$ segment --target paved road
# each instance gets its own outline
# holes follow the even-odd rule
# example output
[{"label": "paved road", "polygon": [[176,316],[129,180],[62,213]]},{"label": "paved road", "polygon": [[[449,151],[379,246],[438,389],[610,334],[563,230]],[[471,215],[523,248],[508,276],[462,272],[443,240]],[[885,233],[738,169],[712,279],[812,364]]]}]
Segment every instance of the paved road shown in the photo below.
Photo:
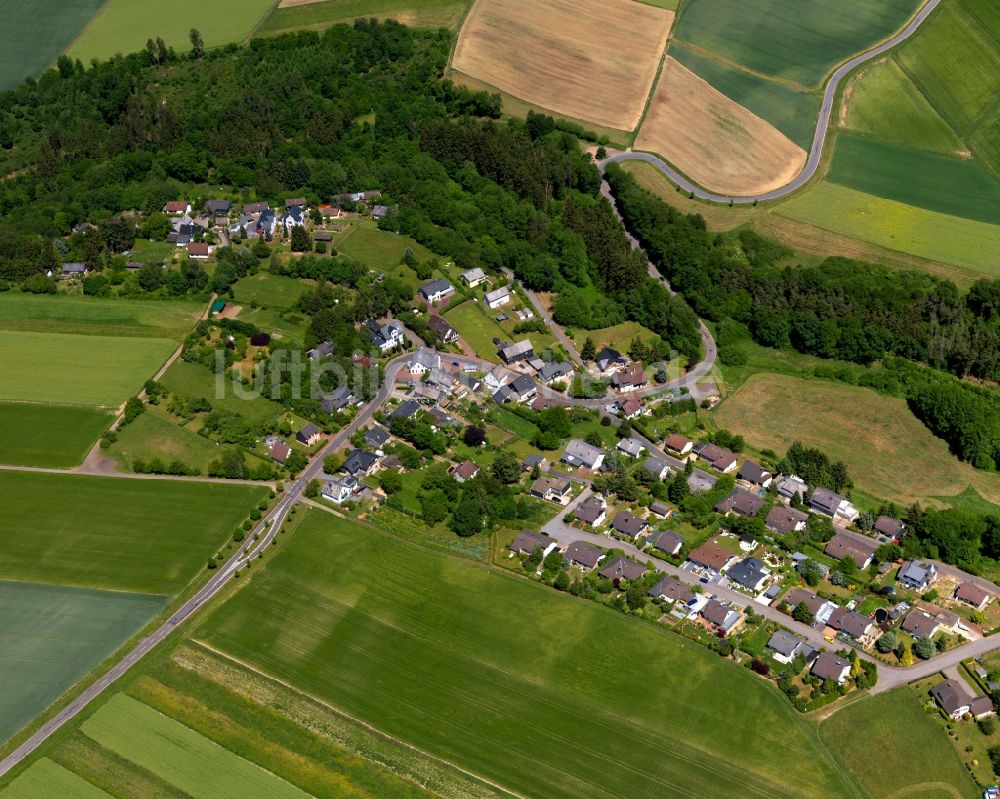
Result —
[{"label": "paved road", "polygon": [[564,348],[570,359],[581,365],[585,362],[573,342],[560,325],[552,324],[544,306],[536,294],[515,278],[514,274],[509,268],[503,268],[503,271],[512,282],[516,281],[518,285],[528,298],[535,310],[540,320],[548,326],[550,331]]},{"label": "paved road", "polygon": [[604,162],[613,161],[639,160],[653,165],[684,190],[701,199],[721,203],[748,204],[781,198],[800,188],[814,176],[821,162],[829,125],[837,93],[844,78],[857,67],[880,56],[911,37],[926,19],[940,5],[941,0],[929,0],[907,24],[894,36],[876,47],[851,59],[834,71],[826,86],[810,152],[803,170],[785,186],[756,195],[740,197],[718,194],[704,189],[691,182],[688,178],[657,156],[640,152],[626,152],[613,154]]}]

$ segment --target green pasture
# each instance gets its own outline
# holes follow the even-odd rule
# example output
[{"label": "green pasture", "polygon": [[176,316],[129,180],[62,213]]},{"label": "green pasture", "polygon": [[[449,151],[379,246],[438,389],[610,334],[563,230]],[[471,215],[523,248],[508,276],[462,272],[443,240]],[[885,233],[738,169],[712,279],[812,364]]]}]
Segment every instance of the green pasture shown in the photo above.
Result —
[{"label": "green pasture", "polygon": [[974,161],[919,151],[843,132],[837,138],[827,180],[841,186],[948,215],[991,224],[1000,224],[1000,185],[986,169]]},{"label": "green pasture", "polygon": [[996,255],[1000,248],[1000,226],[960,218],[877,197],[827,182],[823,182],[775,208],[776,214],[812,224],[820,228],[912,255],[971,269],[986,277],[1000,278],[1000,267]]},{"label": "green pasture", "polygon": [[105,0],[24,0],[16,3],[5,3],[3,9],[4,23],[0,31],[0,90],[11,89],[27,77],[36,77],[55,62],[57,58],[99,9]]},{"label": "green pasture", "polygon": [[74,335],[59,333],[8,331],[0,339],[0,361],[5,367],[0,373],[0,400],[61,403],[91,406],[117,406],[129,396],[136,393],[169,357],[176,347],[174,342],[164,339]]},{"label": "green pasture", "polygon": [[0,439],[0,463],[22,466],[67,468],[79,465],[103,431],[111,424],[112,417],[100,409],[75,406],[61,406],[21,403],[0,402],[0,430],[4,431]]},{"label": "green pasture", "polygon": [[0,517],[0,578],[132,591],[173,594],[186,586],[267,492],[262,487],[159,479],[137,479],[22,472],[0,472],[0,496],[4,496],[4,512]]},{"label": "green pasture", "polygon": [[252,324],[266,332],[286,345],[296,342],[300,343],[304,340],[307,317],[299,313],[282,311],[270,308],[260,308],[254,309],[246,307],[238,315],[239,320]]},{"label": "green pasture", "polygon": [[94,786],[71,771],[47,759],[43,759],[34,763],[6,787],[0,791],[1,799],[51,799],[51,797],[72,797],[72,799],[112,799],[112,795]]},{"label": "green pasture", "polygon": [[301,29],[323,29],[339,23],[350,23],[359,18],[394,18],[411,27],[420,28],[458,28],[470,4],[470,0],[327,0],[318,2],[284,8],[276,8],[259,27],[258,34],[272,34]]},{"label": "green pasture", "polygon": [[248,797],[268,797],[272,799],[306,799],[309,795],[284,780],[233,753],[206,737],[125,694],[117,694],[81,727],[86,736],[123,758],[147,770],[193,799],[244,799]]},{"label": "green pasture", "polygon": [[244,277],[232,286],[236,302],[243,305],[255,303],[260,307],[286,309],[292,307],[301,296],[311,288],[305,283],[294,278],[263,271],[256,274]]},{"label": "green pasture", "polygon": [[[443,314],[459,334],[481,358],[499,363],[496,346],[493,342],[494,337],[503,341],[510,341],[510,334],[493,318],[500,311],[491,312],[479,303],[467,301]],[[529,339],[533,335],[528,333]]]},{"label": "green pasture", "polygon": [[398,267],[407,249],[411,249],[418,260],[422,261],[435,257],[431,251],[411,238],[379,229],[373,222],[367,221],[352,225],[333,243],[338,252],[362,263],[374,270],[385,271]]},{"label": "green pasture", "polygon": [[[224,376],[220,380],[222,391],[222,398],[217,397],[217,375],[199,363],[190,363],[179,359],[170,366],[161,379],[162,384],[171,392],[187,397],[209,399],[215,408],[229,410],[250,419],[260,420],[274,418],[284,412],[283,406],[263,396],[254,396],[245,399],[236,395],[232,381]],[[271,387],[265,386],[265,392]],[[252,389],[245,389],[248,393]]]},{"label": "green pasture", "polygon": [[165,606],[168,597],[0,580],[0,672],[4,677],[0,684],[0,741],[5,741],[36,717],[68,689],[91,671],[123,642],[139,630]]},{"label": "green pasture", "polygon": [[920,0],[844,0],[835,4],[814,0],[689,0],[682,5],[674,35],[678,40],[691,43],[717,56],[765,75],[812,87],[819,85],[827,73],[853,55],[868,49],[889,37],[904,24],[920,5]]},{"label": "green pasture", "polygon": [[205,306],[188,300],[146,301],[119,299],[105,299],[63,294],[52,295],[34,295],[15,292],[0,293],[0,330],[124,337],[165,338],[180,339],[191,330]]},{"label": "green pasture", "polygon": [[189,31],[193,27],[199,29],[206,47],[211,48],[246,39],[265,15],[275,4],[274,0],[215,0],[207,14],[204,4],[195,0],[108,0],[105,6],[67,50],[69,55],[87,62],[94,58],[106,60],[118,53],[124,54],[144,50],[147,39],[160,37],[171,47],[184,54],[190,51]]},{"label": "green pasture", "polygon": [[688,795],[697,796],[854,796],[858,794],[819,743],[813,730],[772,686],[697,646],[603,608],[459,559],[450,559],[373,531],[364,524],[311,510],[290,541],[238,596],[207,618],[196,635],[207,643],[426,752],[497,783],[515,794],[547,797]]},{"label": "green pasture", "polygon": [[728,97],[770,123],[807,151],[812,144],[819,111],[819,99],[814,95],[799,91],[783,83],[768,80],[752,73],[728,65],[721,61],[690,49],[681,44],[670,48],[670,55],[682,64]]},{"label": "green pasture", "polygon": [[954,155],[964,149],[964,144],[900,67],[894,59],[885,59],[866,67],[862,77],[852,84],[849,96],[845,100],[847,108],[844,127],[888,143]]},{"label": "green pasture", "polygon": [[836,755],[871,799],[895,799],[899,797],[919,797],[923,799],[947,799],[977,795],[977,787],[960,761],[942,729],[922,708],[919,699],[909,687],[903,687],[888,693],[863,699],[837,712],[820,725],[820,736],[826,747]]}]

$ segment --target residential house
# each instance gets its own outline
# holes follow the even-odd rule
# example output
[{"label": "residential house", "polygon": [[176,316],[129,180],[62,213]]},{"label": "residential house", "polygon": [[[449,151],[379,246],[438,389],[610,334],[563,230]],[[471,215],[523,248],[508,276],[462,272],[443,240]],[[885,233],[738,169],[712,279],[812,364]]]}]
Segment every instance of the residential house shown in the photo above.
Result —
[{"label": "residential house", "polygon": [[770,472],[764,469],[753,461],[748,460],[744,462],[737,475],[737,478],[748,483],[752,486],[765,489],[769,487],[773,481],[773,477]]},{"label": "residential house", "polygon": [[493,399],[500,404],[505,404],[511,402],[524,402],[534,397],[537,393],[537,387],[532,379],[526,375],[520,375],[509,384],[501,386],[493,395]]},{"label": "residential house", "polygon": [[305,227],[305,219],[301,206],[294,206],[287,209],[282,219],[282,224],[285,230],[286,235],[290,235],[292,230],[297,227]]},{"label": "residential house", "polygon": [[901,625],[901,629],[906,632],[915,637],[932,637],[937,631],[939,626],[937,621],[929,615],[918,610],[913,610],[906,616]]},{"label": "residential house", "polygon": [[810,670],[813,675],[824,681],[828,679],[832,680],[841,686],[850,674],[851,668],[851,662],[833,653],[823,652],[815,659]]},{"label": "residential house", "polygon": [[772,657],[777,661],[784,664],[788,664],[797,656],[804,646],[805,642],[788,631],[782,630],[778,630],[771,637],[766,644],[766,648],[772,653]]},{"label": "residential house", "polygon": [[657,480],[664,481],[669,477],[672,471],[669,465],[665,461],[652,457],[648,457],[643,464],[644,470],[650,475]]},{"label": "residential house", "polygon": [[507,364],[511,364],[523,360],[527,360],[533,357],[533,346],[529,340],[526,339],[519,342],[511,344],[506,344],[498,348],[498,356]]},{"label": "residential house", "polygon": [[737,556],[732,552],[710,541],[692,550],[688,556],[688,561],[696,566],[717,574],[723,572],[736,560]]},{"label": "residential house", "polygon": [[572,364],[566,361],[550,362],[544,364],[538,371],[538,377],[543,383],[550,384],[567,379],[573,374],[573,368]]},{"label": "residential house", "polygon": [[331,341],[326,341],[307,351],[306,354],[309,359],[313,360],[329,356],[333,354],[334,346]]},{"label": "residential house", "polygon": [[296,197],[296,198],[285,199],[285,205],[286,211],[294,208],[303,209],[307,204],[307,200],[303,197]]},{"label": "residential house", "polygon": [[819,487],[814,490],[810,500],[810,510],[832,517],[839,516],[849,521],[854,521],[859,515],[858,511],[848,499],[824,487]]},{"label": "residential house", "polygon": [[691,451],[694,445],[693,441],[681,435],[675,433],[668,436],[665,441],[666,448],[679,455],[686,455]]},{"label": "residential house", "polygon": [[440,368],[435,367],[430,369],[425,378],[425,383],[446,392],[450,393],[454,384],[454,376]]},{"label": "residential house", "polygon": [[714,599],[708,601],[703,608],[699,611],[699,615],[724,637],[737,628],[742,618],[740,612]]},{"label": "residential house", "polygon": [[232,208],[232,202],[224,199],[211,199],[206,202],[205,207],[206,213],[216,216],[225,216],[229,214]]},{"label": "residential house", "polygon": [[655,501],[650,504],[649,509],[650,514],[662,518],[669,517],[672,511],[670,507],[665,503],[660,501]]},{"label": "residential house", "polygon": [[84,276],[88,271],[88,270],[85,264],[80,262],[70,262],[62,264],[60,276],[63,278],[78,277]]},{"label": "residential house", "polygon": [[370,319],[365,323],[373,343],[383,354],[405,344],[406,339],[404,326],[398,320],[391,320],[383,324],[374,319]]},{"label": "residential house", "polygon": [[905,533],[905,524],[901,521],[885,515],[880,515],[876,521],[873,529],[876,534],[891,540],[896,543],[900,543]]},{"label": "residential house", "polygon": [[372,218],[377,220],[385,218],[389,212],[389,207],[385,205],[377,204],[372,206],[371,213]]},{"label": "residential house", "polygon": [[603,464],[605,453],[602,449],[595,447],[580,439],[571,439],[567,444],[562,457],[562,461],[574,467],[582,467],[592,470],[599,470]]},{"label": "residential house", "polygon": [[348,386],[340,386],[321,400],[321,404],[327,413],[333,413],[343,409],[357,401],[353,394]]},{"label": "residential house", "polygon": [[458,334],[448,321],[437,314],[430,314],[426,321],[427,326],[436,333],[443,344],[449,344],[458,341]]},{"label": "residential house", "polygon": [[695,595],[687,585],[674,576],[665,576],[649,590],[649,596],[656,598],[661,598],[671,602],[684,604],[693,599]]},{"label": "residential house", "polygon": [[487,281],[487,277],[483,269],[476,267],[463,272],[460,278],[462,282],[466,284],[470,288],[474,288]]},{"label": "residential house", "polygon": [[707,462],[713,468],[723,473],[727,473],[733,471],[737,468],[737,458],[735,454],[727,449],[711,443],[700,443],[693,447],[699,458]]},{"label": "residential house", "polygon": [[419,289],[419,293],[428,304],[435,305],[454,294],[454,288],[446,279],[438,279],[426,284]]},{"label": "residential house", "polygon": [[717,512],[727,515],[732,513],[750,517],[756,516],[766,503],[765,498],[758,495],[737,487],[714,507]]},{"label": "residential house", "polygon": [[645,373],[640,365],[635,364],[631,366],[614,373],[611,378],[611,384],[614,389],[623,392],[633,391],[647,384],[647,378]]},{"label": "residential house", "polygon": [[441,364],[441,358],[439,354],[434,351],[424,347],[421,347],[412,354],[408,362],[408,370],[411,376],[415,377],[424,375],[433,368],[440,368]]},{"label": "residential house", "polygon": [[687,482],[691,493],[704,493],[711,490],[715,486],[717,479],[713,476],[699,469],[694,469],[691,474],[687,476]]},{"label": "residential house", "polygon": [[980,611],[984,610],[992,598],[992,595],[974,582],[964,582],[958,586],[954,594],[955,599],[970,605]]},{"label": "residential house", "polygon": [[984,695],[978,695],[971,700],[969,713],[977,720],[991,715],[995,715],[995,710],[991,697]]},{"label": "residential house", "polygon": [[291,448],[286,442],[279,438],[269,438],[264,441],[268,448],[268,453],[272,460],[282,465],[284,465],[291,452]]},{"label": "residential house", "polygon": [[311,422],[307,422],[303,427],[298,430],[296,434],[296,439],[301,443],[310,447],[318,443],[322,438],[322,433],[316,425]]},{"label": "residential house", "polygon": [[348,500],[353,496],[355,490],[359,485],[353,477],[344,477],[342,478],[334,478],[324,482],[321,491],[323,497],[339,505]]},{"label": "residential house", "polygon": [[533,481],[530,490],[530,494],[538,498],[558,503],[563,505],[571,495],[571,484],[569,480],[561,478],[543,476]]},{"label": "residential house", "polygon": [[630,396],[626,398],[616,401],[613,407],[620,413],[623,418],[630,420],[638,418],[642,412],[642,405],[640,399],[636,396]]},{"label": "residential house", "polygon": [[542,551],[543,558],[556,549],[558,545],[556,541],[544,533],[527,530],[522,530],[517,535],[509,547],[511,551],[521,554],[530,555],[537,549]]},{"label": "residential house", "polygon": [[273,235],[277,225],[277,219],[275,213],[268,208],[258,216],[256,223],[255,231],[258,236],[263,236],[270,239]]},{"label": "residential house", "polygon": [[847,556],[852,557],[859,569],[864,570],[869,566],[879,545],[876,541],[843,531],[839,531],[828,542],[824,550],[825,554],[838,561]]},{"label": "residential house", "polygon": [[837,607],[830,615],[828,622],[828,626],[866,644],[872,633],[878,630],[871,619],[856,612]]},{"label": "residential house", "polygon": [[208,260],[210,253],[210,248],[207,243],[197,242],[189,242],[186,248],[188,258],[196,260]]},{"label": "residential house", "polygon": [[463,483],[476,477],[480,471],[480,467],[470,460],[466,460],[455,468],[452,474],[454,479],[458,482]]},{"label": "residential house", "polygon": [[597,527],[603,524],[606,518],[606,507],[602,501],[595,497],[590,497],[579,505],[574,512],[575,518],[590,526]]},{"label": "residential house", "polygon": [[510,375],[506,369],[500,366],[496,366],[487,373],[484,378],[484,382],[487,389],[492,396],[499,388],[507,384],[511,379]]},{"label": "residential house", "polygon": [[931,693],[937,703],[945,713],[955,720],[961,719],[965,715],[970,712],[972,699],[958,680],[950,678],[941,681],[931,688]]},{"label": "residential house", "polygon": [[375,425],[367,430],[364,435],[364,440],[367,445],[375,448],[380,449],[390,440],[391,436],[389,432],[379,425]]},{"label": "residential house", "polygon": [[398,418],[407,419],[415,415],[421,408],[420,403],[413,399],[408,399],[400,404],[390,415],[390,418]]},{"label": "residential house", "polygon": [[268,203],[264,202],[252,203],[244,204],[242,213],[246,215],[258,215],[266,211],[270,210]]},{"label": "residential house", "polygon": [[727,579],[748,590],[755,592],[762,589],[770,576],[770,572],[758,558],[748,556],[731,567],[727,573]]},{"label": "residential house", "polygon": [[604,556],[604,551],[581,541],[571,543],[565,553],[565,561],[582,569],[588,571],[594,568]]},{"label": "residential house", "polygon": [[805,603],[811,613],[818,622],[826,624],[832,615],[839,608],[836,604],[817,595],[803,588],[794,588],[786,595],[782,602],[787,603],[790,609],[794,609],[799,603]]},{"label": "residential house", "polygon": [[635,515],[628,511],[622,510],[617,513],[611,523],[612,527],[619,533],[632,537],[640,535],[648,529],[648,523],[642,518]]},{"label": "residential house", "polygon": [[605,347],[595,356],[595,362],[600,372],[605,373],[627,365],[627,359],[619,352],[609,347]]},{"label": "residential house", "polygon": [[342,471],[355,478],[371,475],[377,471],[379,466],[377,456],[364,450],[354,449],[349,454],[341,468]]},{"label": "residential house", "polygon": [[909,559],[902,564],[897,575],[897,581],[914,590],[921,592],[926,591],[937,577],[937,568],[933,563],[921,562]]},{"label": "residential house", "polygon": [[675,532],[671,531],[664,531],[653,535],[650,539],[650,542],[654,548],[671,556],[675,556],[679,554],[684,543],[684,538]]},{"label": "residential house", "polygon": [[623,454],[631,458],[638,458],[645,451],[646,447],[640,442],[635,439],[630,438],[628,439],[622,439],[616,444],[616,449]]},{"label": "residential house", "polygon": [[484,293],[484,301],[490,310],[495,310],[511,302],[512,298],[509,287],[503,286],[493,291]]},{"label": "residential house", "polygon": [[620,556],[607,563],[598,574],[603,578],[613,580],[616,584],[623,579],[631,581],[640,579],[646,573],[646,567],[638,562]]},{"label": "residential house", "polygon": [[476,377],[464,374],[458,374],[456,378],[457,387],[455,391],[457,397],[461,399],[466,396],[469,392],[478,393],[482,390],[482,382]]},{"label": "residential house", "polygon": [[779,495],[787,500],[791,500],[796,494],[801,501],[808,492],[808,487],[806,483],[799,478],[794,476],[779,476],[775,483],[776,490]]},{"label": "residential house", "polygon": [[386,455],[380,459],[380,468],[387,470],[392,470],[401,473],[405,471],[405,467],[401,459],[395,455]]},{"label": "residential house", "polygon": [[428,413],[434,420],[435,426],[442,429],[446,427],[460,428],[464,424],[458,418],[448,413],[439,406],[435,406],[429,409]]},{"label": "residential house", "polygon": [[807,514],[794,508],[779,505],[772,508],[765,519],[765,525],[768,530],[781,534],[804,531],[808,517]]},{"label": "residential house", "polygon": [[168,201],[162,209],[162,213],[174,216],[188,214],[192,211],[190,204],[182,200],[177,201]]},{"label": "residential house", "polygon": [[530,453],[521,461],[521,468],[522,472],[530,472],[537,467],[541,473],[549,469],[549,461],[545,456],[538,453]]}]

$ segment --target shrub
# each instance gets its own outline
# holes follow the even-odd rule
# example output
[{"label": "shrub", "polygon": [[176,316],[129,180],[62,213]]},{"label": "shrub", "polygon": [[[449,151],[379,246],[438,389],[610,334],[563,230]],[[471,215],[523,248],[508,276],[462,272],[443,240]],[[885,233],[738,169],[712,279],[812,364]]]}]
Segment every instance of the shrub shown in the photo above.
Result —
[{"label": "shrub", "polygon": [[266,346],[270,341],[270,334],[262,331],[251,336],[250,340],[250,344],[254,346]]},{"label": "shrub", "polygon": [[763,676],[769,675],[770,671],[770,665],[756,658],[751,661],[751,669],[755,672]]}]

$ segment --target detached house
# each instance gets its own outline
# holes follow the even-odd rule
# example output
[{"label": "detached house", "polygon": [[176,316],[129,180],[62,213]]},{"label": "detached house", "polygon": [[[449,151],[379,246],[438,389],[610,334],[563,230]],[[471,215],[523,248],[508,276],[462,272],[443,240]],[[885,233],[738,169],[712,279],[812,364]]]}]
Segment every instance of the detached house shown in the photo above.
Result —
[{"label": "detached house", "polygon": [[737,474],[737,478],[748,483],[752,486],[765,489],[769,487],[773,480],[772,474],[752,461],[747,460],[743,465]]},{"label": "detached house", "polygon": [[611,381],[612,387],[621,392],[626,392],[635,390],[647,384],[647,378],[645,372],[637,363],[629,367],[617,372],[612,376]]},{"label": "detached house", "polygon": [[207,243],[195,242],[189,242],[186,249],[188,257],[195,260],[208,260],[210,253],[210,248]]},{"label": "detached house", "polygon": [[408,369],[411,376],[422,376],[433,368],[440,368],[441,362],[440,354],[426,348],[422,347],[413,353],[408,364]]},{"label": "detached house", "polygon": [[463,272],[460,278],[462,282],[470,288],[474,288],[487,281],[487,277],[483,269],[476,267]]},{"label": "detached house", "polygon": [[351,477],[343,477],[324,481],[322,489],[322,496],[338,505],[350,499],[358,485],[357,481]]},{"label": "detached house", "polygon": [[296,438],[299,442],[307,446],[312,446],[319,442],[322,438],[322,434],[318,427],[311,422],[307,422],[302,428],[297,431]]},{"label": "detached house", "polygon": [[725,474],[735,470],[737,467],[737,458],[735,454],[729,450],[714,444],[703,444],[698,444],[693,447],[699,458],[705,461],[715,469]]},{"label": "detached house", "polygon": [[511,364],[523,360],[530,360],[533,356],[533,346],[529,340],[526,339],[519,342],[502,346],[498,350],[499,357],[507,364]]},{"label": "detached house", "polygon": [[740,561],[730,568],[726,575],[729,580],[746,589],[755,592],[761,590],[770,575],[769,571],[759,559],[753,557],[749,557]]},{"label": "detached house", "polygon": [[921,592],[926,591],[937,577],[937,569],[934,564],[909,560],[902,564],[897,575],[897,581],[914,590]]},{"label": "detached house", "polygon": [[664,481],[672,472],[671,468],[666,462],[653,457],[648,457],[643,464],[643,469],[650,475],[657,480]]},{"label": "detached house", "polygon": [[590,526],[597,527],[603,524],[606,518],[606,506],[596,497],[590,497],[577,507],[574,514],[577,519]]},{"label": "detached house", "polygon": [[556,549],[558,545],[556,541],[543,533],[526,530],[521,530],[509,547],[511,551],[520,554],[530,555],[537,549],[542,551],[543,558]]},{"label": "detached house", "polygon": [[431,305],[435,305],[454,294],[454,288],[446,279],[438,279],[422,286],[419,290],[419,293],[424,300]]},{"label": "detached house", "polygon": [[679,455],[687,455],[692,449],[695,443],[687,438],[678,434],[671,434],[666,438],[665,443],[666,448]]},{"label": "detached house", "polygon": [[708,601],[700,611],[699,615],[723,636],[729,635],[738,625],[742,618],[738,611],[714,599]]},{"label": "detached house", "polygon": [[680,535],[672,531],[665,531],[655,534],[650,538],[650,542],[654,548],[671,556],[675,556],[679,554],[683,546],[684,540]]},{"label": "detached house", "polygon": [[639,579],[646,573],[646,567],[641,564],[623,557],[619,556],[604,566],[599,573],[600,577],[613,580],[616,584],[623,579],[631,581]]},{"label": "detached house", "polygon": [[383,325],[375,319],[369,319],[366,323],[373,345],[377,347],[382,354],[405,344],[405,330],[402,324],[394,319]]},{"label": "detached house", "polygon": [[956,590],[954,596],[956,600],[970,605],[980,611],[984,610],[992,598],[991,594],[975,583],[971,582],[963,582]]},{"label": "detached house", "polygon": [[876,521],[874,527],[874,531],[877,535],[881,535],[897,543],[900,543],[905,533],[905,524],[901,521],[885,515],[880,515]]},{"label": "detached house", "polygon": [[836,604],[817,595],[803,588],[795,588],[788,593],[783,601],[793,610],[799,603],[805,603],[813,617],[819,622],[826,624],[832,615],[839,608]]},{"label": "detached house", "polygon": [[605,554],[602,550],[592,546],[583,542],[578,541],[569,545],[566,551],[564,559],[571,565],[577,566],[584,570],[588,571],[596,567]]},{"label": "detached house", "polygon": [[937,621],[929,615],[918,610],[913,610],[906,616],[901,625],[901,629],[906,632],[915,637],[932,637],[937,632],[939,625]]},{"label": "detached house", "polygon": [[190,204],[185,201],[182,200],[178,201],[168,201],[162,209],[162,213],[170,215],[183,215],[188,214],[192,211]]},{"label": "detached house", "polygon": [[81,262],[70,262],[62,264],[61,273],[61,278],[82,277],[88,272],[86,265]]},{"label": "detached house", "polygon": [[806,483],[800,479],[794,476],[781,476],[775,481],[775,485],[778,495],[790,501],[796,494],[800,500],[804,498],[808,491],[808,487]]},{"label": "detached house", "polygon": [[858,569],[864,570],[869,566],[879,545],[875,541],[857,536],[844,532],[837,532],[829,541],[824,550],[825,554],[836,560],[841,560],[846,556],[850,556],[857,565]]},{"label": "detached house", "polygon": [[499,308],[511,302],[512,298],[508,287],[504,286],[493,291],[484,293],[484,301],[488,307],[492,310]]},{"label": "detached house", "polygon": [[823,652],[813,662],[810,672],[821,680],[831,679],[841,686],[850,674],[851,668],[851,662],[833,653]]},{"label": "detached house", "polygon": [[530,494],[535,497],[546,500],[555,502],[563,505],[571,493],[571,484],[569,480],[563,478],[547,477],[540,477],[531,483]]},{"label": "detached house", "polygon": [[470,460],[466,460],[453,470],[452,476],[457,482],[462,483],[475,478],[480,473],[480,467],[475,463]]},{"label": "detached house", "polygon": [[649,596],[656,598],[661,598],[671,602],[684,604],[693,599],[695,595],[687,585],[674,576],[665,576],[650,589]]},{"label": "detached house", "polygon": [[216,216],[225,216],[229,214],[232,208],[232,201],[221,199],[211,199],[206,202],[205,209],[206,213]]},{"label": "detached house", "polygon": [[632,537],[640,535],[648,529],[648,525],[645,520],[625,510],[618,512],[612,521],[612,527],[619,533]]},{"label": "detached house", "polygon": [[775,506],[769,512],[765,520],[765,527],[769,530],[783,535],[804,530],[808,517],[806,513],[790,507]]},{"label": "detached house", "polygon": [[284,465],[291,452],[291,448],[286,442],[279,438],[268,438],[264,441],[268,449],[269,456],[277,463]]},{"label": "detached house", "polygon": [[428,327],[436,333],[443,344],[449,344],[458,340],[458,335],[454,328],[444,318],[437,314],[432,314],[428,316],[426,323]]},{"label": "detached house", "polygon": [[616,449],[623,454],[631,458],[639,458],[646,448],[643,444],[635,439],[630,438],[628,439],[622,439],[616,444]]},{"label": "detached house", "polygon": [[569,377],[573,372],[573,367],[571,363],[564,361],[545,363],[538,372],[538,378],[543,382],[547,384],[551,384]]},{"label": "detached house", "polygon": [[964,685],[957,679],[946,679],[936,684],[931,690],[931,693],[937,703],[945,713],[953,719],[958,720],[967,714],[971,714],[974,718],[979,719],[994,713],[991,700],[986,695],[980,695],[973,698],[969,696]]},{"label": "detached house", "polygon": [[496,402],[503,404],[514,402],[524,402],[534,397],[537,393],[537,388],[534,382],[526,375],[520,375],[510,383],[502,386],[494,393],[493,398]]},{"label": "detached house", "polygon": [[859,513],[850,501],[844,497],[826,488],[820,487],[815,489],[810,500],[810,510],[832,517],[839,516],[849,521],[853,521],[858,518]]},{"label": "detached house", "polygon": [[791,662],[800,652],[805,646],[805,642],[794,635],[784,630],[778,630],[771,636],[766,645],[767,649],[772,653],[772,657],[780,663],[787,664]]},{"label": "detached house", "polygon": [[735,554],[709,541],[692,550],[688,557],[688,561],[696,566],[716,574],[723,572],[737,558]]},{"label": "detached house", "polygon": [[597,470],[602,467],[605,456],[604,451],[579,439],[571,439],[567,444],[561,460],[571,466],[586,468],[592,470]]},{"label": "detached house", "polygon": [[350,452],[340,470],[355,478],[367,476],[372,474],[378,470],[378,458],[373,454],[363,450],[355,449]]},{"label": "detached house", "polygon": [[598,368],[602,373],[617,369],[623,366],[627,363],[627,359],[619,352],[609,347],[605,347],[595,356],[595,362]]},{"label": "detached house", "polygon": [[830,614],[828,625],[833,629],[857,640],[867,644],[873,633],[879,631],[871,619],[853,611],[838,607]]},{"label": "detached house", "polygon": [[766,501],[763,497],[740,488],[736,488],[714,507],[717,512],[727,515],[734,513],[739,515],[751,517],[756,516],[763,507]]}]

